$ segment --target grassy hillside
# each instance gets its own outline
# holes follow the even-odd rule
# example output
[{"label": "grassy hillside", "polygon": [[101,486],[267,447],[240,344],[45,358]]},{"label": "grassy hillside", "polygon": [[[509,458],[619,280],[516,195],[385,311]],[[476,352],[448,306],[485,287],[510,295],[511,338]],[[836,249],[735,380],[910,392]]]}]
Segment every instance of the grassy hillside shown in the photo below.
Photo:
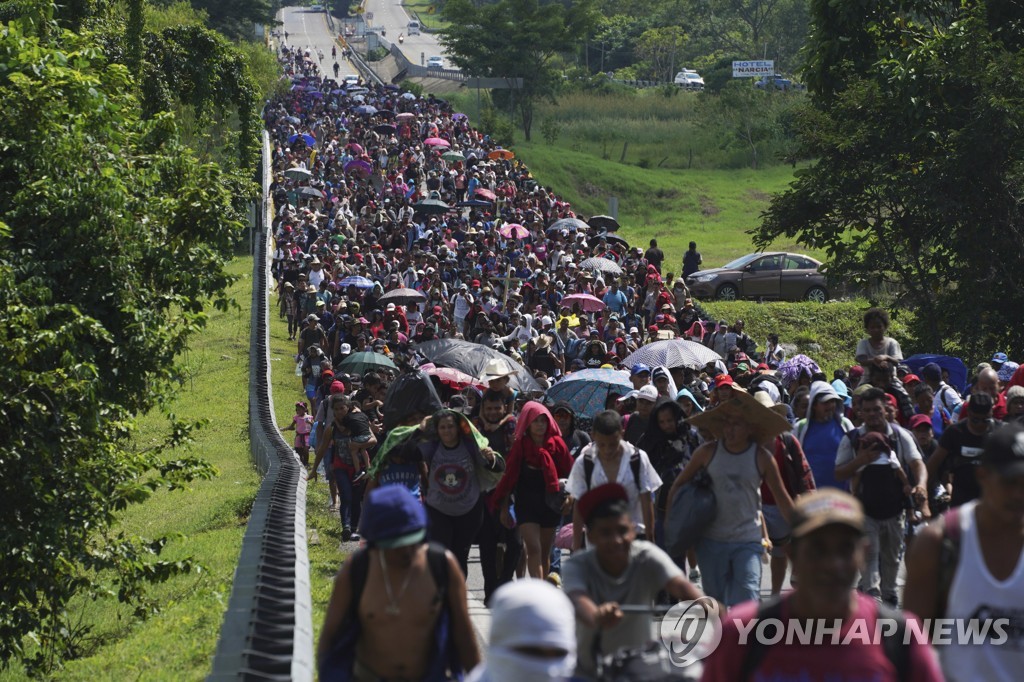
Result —
[{"label": "grassy hillside", "polygon": [[[203,570],[152,588],[152,594],[161,605],[161,611],[140,623],[114,598],[72,604],[71,609],[91,631],[81,638],[82,657],[54,675],[55,680],[198,680],[207,675],[230,592],[245,527],[259,479],[250,462],[247,431],[248,349],[252,258],[238,258],[228,267],[229,272],[242,277],[228,292],[241,308],[225,312],[211,309],[209,326],[195,337],[184,359],[190,378],[167,409],[184,420],[210,419],[209,425],[199,431],[189,451],[199,454],[216,467],[219,475],[208,481],[198,481],[183,491],[157,493],[146,503],[129,508],[120,525],[126,533],[151,537],[181,533],[165,550],[164,557],[172,560],[191,556],[200,562]],[[166,419],[158,412],[139,419],[138,447],[154,442],[166,427]],[[24,679],[22,670],[5,671],[3,679]]]}]

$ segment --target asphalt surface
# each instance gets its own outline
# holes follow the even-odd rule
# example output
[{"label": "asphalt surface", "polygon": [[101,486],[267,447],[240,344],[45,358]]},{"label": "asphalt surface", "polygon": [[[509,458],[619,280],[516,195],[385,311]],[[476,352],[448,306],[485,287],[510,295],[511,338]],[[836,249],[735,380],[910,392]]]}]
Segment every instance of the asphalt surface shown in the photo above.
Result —
[{"label": "asphalt surface", "polygon": [[[322,50],[324,57],[321,66],[322,73],[333,77],[333,61],[330,50],[337,45],[326,21],[326,14],[321,11],[314,12],[305,7],[286,7],[280,11],[278,18],[283,22],[283,26],[279,28],[280,34],[279,40],[287,43],[289,47],[309,48],[312,56],[316,59],[317,49]],[[355,66],[341,56],[342,47],[337,46],[337,60],[340,66],[339,75],[359,74]],[[284,39],[284,32],[288,33],[288,39]]]},{"label": "asphalt surface", "polygon": [[366,0],[364,12],[373,14],[373,19],[367,22],[373,26],[382,26],[386,31],[385,39],[397,44],[399,34],[405,34],[404,42],[398,47],[413,64],[425,65],[425,61],[433,56],[441,56],[445,58],[445,68],[453,68],[438,41],[436,35],[422,32],[418,35],[411,36],[407,35],[407,27],[410,17],[399,0]]}]

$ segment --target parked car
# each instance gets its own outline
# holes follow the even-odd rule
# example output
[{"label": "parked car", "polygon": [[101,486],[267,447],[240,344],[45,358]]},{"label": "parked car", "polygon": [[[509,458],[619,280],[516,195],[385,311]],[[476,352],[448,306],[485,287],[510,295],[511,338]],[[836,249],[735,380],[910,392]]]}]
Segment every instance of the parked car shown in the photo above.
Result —
[{"label": "parked car", "polygon": [[694,70],[688,69],[684,69],[675,75],[674,83],[684,89],[696,91],[703,91],[705,86],[703,78]]},{"label": "parked car", "polygon": [[440,56],[433,56],[428,59],[426,65],[429,68],[444,68],[444,59]]},{"label": "parked car", "polygon": [[771,76],[763,76],[754,82],[755,87],[761,89],[773,89],[785,91],[794,90],[802,90],[807,89],[802,85],[794,82],[778,74]]},{"label": "parked car", "polygon": [[805,300],[823,303],[829,298],[825,275],[821,270],[821,262],[803,255],[783,252],[750,253],[720,267],[697,272],[687,278],[686,283],[694,296],[700,299],[736,300],[742,298],[789,300]]}]

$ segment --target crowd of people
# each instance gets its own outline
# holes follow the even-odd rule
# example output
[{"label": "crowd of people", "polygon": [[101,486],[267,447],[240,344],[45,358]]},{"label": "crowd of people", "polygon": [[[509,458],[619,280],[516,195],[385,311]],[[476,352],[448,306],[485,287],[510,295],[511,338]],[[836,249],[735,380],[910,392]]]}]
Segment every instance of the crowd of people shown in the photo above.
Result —
[{"label": "crowd of people", "polygon": [[[279,54],[293,86],[266,106],[263,117],[272,139],[276,301],[295,349],[302,394],[288,429],[311,480],[326,478],[345,541],[360,540],[336,578],[318,653],[323,679],[389,680],[450,679],[461,671],[486,680],[601,678],[603,654],[642,649],[651,638],[651,616],[621,608],[708,597],[736,615],[704,669],[705,679],[1012,679],[1024,658],[1024,551],[1024,370],[1000,353],[976,367],[963,393],[938,363],[911,372],[880,308],[864,313],[864,339],[851,342],[851,365],[828,376],[806,355],[789,356],[776,335],[761,350],[740,321],[708,320],[688,294],[685,278],[700,269],[701,256],[692,242],[676,274],[654,238],[646,249],[629,247],[610,216],[582,217],[552,189],[540,185],[521,161],[472,126],[444,100],[403,92],[391,85],[341,84],[320,71],[318,55],[282,44]],[[1015,646],[946,647],[940,668],[927,644],[913,645],[898,662],[882,646],[810,648],[792,645],[738,654],[737,624],[762,614],[762,568],[771,572],[771,592],[786,598],[768,604],[788,617],[873,620],[901,605],[917,615],[978,617],[979,608],[1010,615]],[[717,502],[714,518],[690,546],[679,548],[669,522],[684,490],[709,485]],[[484,664],[468,617],[466,578],[471,546],[477,545],[493,627]],[[586,370],[609,370],[629,380],[587,408],[549,396],[559,384]],[[661,342],[699,348],[707,361],[653,365],[629,359]],[[459,342],[473,344],[464,356],[479,372],[432,362],[428,349]],[[902,599],[897,575],[906,555],[907,574]]]}]

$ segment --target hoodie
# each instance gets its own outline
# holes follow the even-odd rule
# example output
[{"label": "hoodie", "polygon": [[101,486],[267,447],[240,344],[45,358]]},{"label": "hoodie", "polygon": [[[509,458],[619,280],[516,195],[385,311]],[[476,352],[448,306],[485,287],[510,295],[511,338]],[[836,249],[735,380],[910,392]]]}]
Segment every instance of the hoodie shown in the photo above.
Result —
[{"label": "hoodie", "polygon": [[[653,467],[665,482],[673,481],[686,465],[700,441],[695,429],[689,425],[682,408],[676,401],[660,396],[649,416],[647,428],[637,447],[647,453]],[[671,411],[674,417],[675,429],[671,434],[664,433],[658,424],[658,414],[665,410]],[[656,501],[656,507],[661,510],[666,509],[667,495],[672,485],[663,485],[658,494]]]},{"label": "hoodie", "polygon": [[[829,383],[822,381],[814,381],[810,387],[807,415],[796,424],[794,434],[801,443],[807,460],[813,473],[817,488],[831,487],[846,490],[849,486],[835,479],[835,463],[837,450],[846,432],[854,428],[853,424],[844,416],[843,399]],[[826,423],[813,421],[814,404],[819,400],[833,400],[839,403],[832,420]]]}]

